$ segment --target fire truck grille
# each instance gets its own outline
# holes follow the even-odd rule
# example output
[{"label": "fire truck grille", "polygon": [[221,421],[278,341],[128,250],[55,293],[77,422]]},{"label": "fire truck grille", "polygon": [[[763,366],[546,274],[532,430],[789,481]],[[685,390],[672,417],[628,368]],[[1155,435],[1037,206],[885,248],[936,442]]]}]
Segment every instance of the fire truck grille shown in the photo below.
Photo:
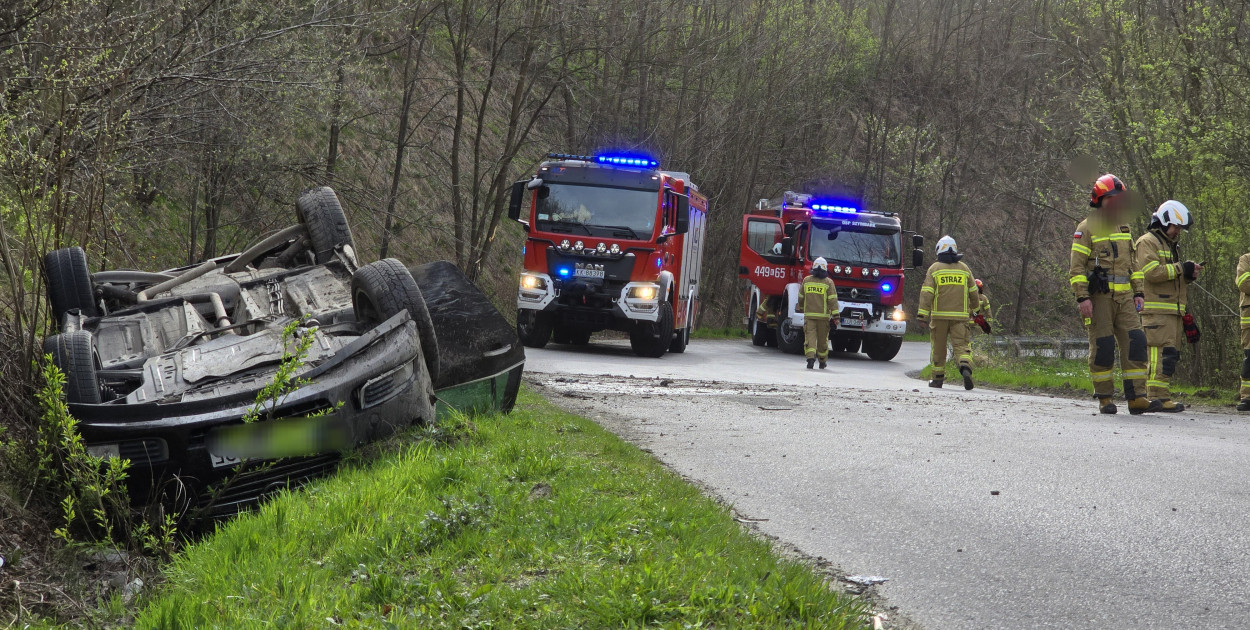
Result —
[{"label": "fire truck grille", "polygon": [[845,287],[838,287],[837,292],[838,299],[841,301],[862,302],[870,302],[879,299],[879,292],[877,289]]}]

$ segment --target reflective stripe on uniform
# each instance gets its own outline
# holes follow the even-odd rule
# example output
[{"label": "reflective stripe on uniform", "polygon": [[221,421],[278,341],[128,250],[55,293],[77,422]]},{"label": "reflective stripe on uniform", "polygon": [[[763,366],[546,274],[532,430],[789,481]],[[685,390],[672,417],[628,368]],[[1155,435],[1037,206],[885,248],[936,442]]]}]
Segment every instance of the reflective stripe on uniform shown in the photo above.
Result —
[{"label": "reflective stripe on uniform", "polygon": [[927,317],[930,313],[930,311],[926,309],[918,309],[918,316]]},{"label": "reflective stripe on uniform", "polygon": [[1161,264],[1158,260],[1148,262],[1143,268],[1141,272],[1146,273],[1152,270],[1157,267]]},{"label": "reflective stripe on uniform", "polygon": [[1087,256],[1092,255],[1092,250],[1078,243],[1073,243],[1071,249],[1075,252],[1083,254]]},{"label": "reflective stripe on uniform", "polygon": [[1241,285],[1247,278],[1250,278],[1250,271],[1242,274],[1237,278],[1236,283],[1237,285]]},{"label": "reflective stripe on uniform", "polygon": [[1121,232],[1117,232],[1106,236],[1094,236],[1092,239],[1094,243],[1113,241],[1131,241],[1132,237],[1129,233]]},{"label": "reflective stripe on uniform", "polygon": [[1154,302],[1144,302],[1143,311],[1156,311],[1171,312],[1173,311],[1180,312],[1183,305],[1176,303]]},{"label": "reflective stripe on uniform", "polygon": [[1152,388],[1163,389],[1165,390],[1169,388],[1169,383],[1164,381],[1148,380],[1147,382],[1147,386]]},{"label": "reflective stripe on uniform", "polygon": [[1083,275],[1078,275],[1070,277],[1070,284],[1074,285],[1079,284],[1088,284],[1088,278]]},{"label": "reflective stripe on uniform", "polygon": [[1109,288],[1113,291],[1122,292],[1128,292],[1132,291],[1132,286],[1128,283],[1111,283]]},{"label": "reflective stripe on uniform", "polygon": [[1123,378],[1126,380],[1142,379],[1146,378],[1147,374],[1147,370],[1125,370],[1123,373]]},{"label": "reflective stripe on uniform", "polygon": [[1090,374],[1091,380],[1095,382],[1104,382],[1111,381],[1113,377],[1111,370],[1096,372],[1091,370]]},{"label": "reflective stripe on uniform", "polygon": [[932,287],[926,286],[922,286],[921,291],[922,292],[934,293],[934,288]]}]

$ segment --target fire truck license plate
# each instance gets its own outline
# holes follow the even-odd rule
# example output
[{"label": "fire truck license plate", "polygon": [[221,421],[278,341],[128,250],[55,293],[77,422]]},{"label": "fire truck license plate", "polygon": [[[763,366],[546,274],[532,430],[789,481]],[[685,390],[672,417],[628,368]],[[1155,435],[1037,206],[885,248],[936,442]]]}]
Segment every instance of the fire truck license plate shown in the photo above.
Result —
[{"label": "fire truck license plate", "polygon": [[841,318],[841,327],[850,328],[864,328],[866,324],[865,320],[856,318]]},{"label": "fire truck license plate", "polygon": [[592,269],[578,268],[574,270],[574,275],[578,277],[603,279],[605,276],[605,271],[601,269]]}]

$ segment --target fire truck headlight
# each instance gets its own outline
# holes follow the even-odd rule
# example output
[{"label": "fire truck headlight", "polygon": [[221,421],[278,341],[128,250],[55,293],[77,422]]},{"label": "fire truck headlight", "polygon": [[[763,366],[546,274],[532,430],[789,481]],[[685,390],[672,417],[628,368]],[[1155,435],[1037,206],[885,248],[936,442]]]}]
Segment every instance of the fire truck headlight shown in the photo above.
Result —
[{"label": "fire truck headlight", "polygon": [[658,293],[658,288],[654,286],[637,286],[630,289],[628,297],[641,300],[654,300]]},{"label": "fire truck headlight", "polygon": [[861,271],[861,275],[865,277],[869,276],[869,270],[866,268],[862,268]]},{"label": "fire truck headlight", "polygon": [[834,273],[842,273],[842,269],[840,265],[835,265],[834,269]]},{"label": "fire truck headlight", "polygon": [[906,314],[902,308],[895,308],[892,314],[892,319],[895,321],[904,321],[906,318]]},{"label": "fire truck headlight", "polygon": [[560,244],[560,248],[566,250],[570,249],[571,245],[569,240],[567,239],[563,239]]},{"label": "fire truck headlight", "polygon": [[873,269],[872,274],[873,277],[875,278],[880,276],[880,270],[878,269]]},{"label": "fire truck headlight", "polygon": [[520,281],[522,288],[536,290],[546,290],[546,281],[542,278],[538,276],[526,274],[523,274]]},{"label": "fire truck headlight", "polygon": [[584,248],[584,244],[582,241],[578,240],[573,245],[573,249],[577,251],[582,251]]},{"label": "fire truck headlight", "polygon": [[600,242],[596,247],[596,252],[601,255],[607,252],[607,244]]},{"label": "fire truck headlight", "polygon": [[621,250],[618,244],[614,243],[610,246],[609,250],[611,254],[620,254]]}]

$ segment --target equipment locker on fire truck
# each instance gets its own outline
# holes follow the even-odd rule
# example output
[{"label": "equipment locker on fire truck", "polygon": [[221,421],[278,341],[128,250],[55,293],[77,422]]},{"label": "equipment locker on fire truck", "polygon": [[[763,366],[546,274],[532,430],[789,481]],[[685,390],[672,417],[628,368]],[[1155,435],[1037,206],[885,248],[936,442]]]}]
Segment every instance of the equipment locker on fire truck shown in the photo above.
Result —
[{"label": "equipment locker on fire truck", "polygon": [[904,267],[901,223],[896,214],[867,211],[850,201],[822,199],[788,190],[779,199],[763,200],[743,217],[739,276],[750,281],[746,297],[748,327],[755,346],[777,346],[787,353],[801,354],[803,346],[803,314],[796,312],[799,284],[810,271],[812,260],[822,256],[828,263],[829,277],[836,283],[841,312],[830,329],[831,350],[843,352],[864,352],[873,360],[889,361],[898,353],[907,327],[902,306],[905,269],[923,266],[923,236],[912,234],[911,267]]},{"label": "equipment locker on fire truck", "polygon": [[699,308],[700,276],[706,228],[708,202],[686,173],[658,170],[658,162],[646,156],[628,155],[582,156],[549,153],[550,160],[541,163],[533,179],[514,183],[508,216],[522,224],[527,233],[518,293],[517,333],[525,346],[541,348],[549,342],[585,345],[594,331],[615,330],[629,333],[632,348],[639,356],[660,357],[666,352],[684,352]]}]

